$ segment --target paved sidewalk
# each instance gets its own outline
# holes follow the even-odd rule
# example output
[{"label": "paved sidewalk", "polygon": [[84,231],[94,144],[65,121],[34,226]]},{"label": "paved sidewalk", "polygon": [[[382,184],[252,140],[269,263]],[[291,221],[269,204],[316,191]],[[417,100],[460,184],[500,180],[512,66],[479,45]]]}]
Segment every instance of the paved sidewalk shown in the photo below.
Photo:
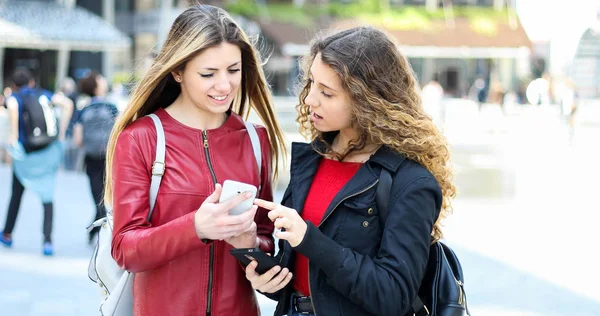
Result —
[{"label": "paved sidewalk", "polygon": [[[56,195],[53,239],[56,255],[51,258],[43,257],[41,253],[42,238],[41,234],[42,216],[41,202],[33,193],[25,191],[22,206],[14,233],[13,249],[0,248],[0,316],[78,316],[99,315],[97,309],[99,298],[96,285],[87,278],[88,263],[93,249],[87,243],[87,235],[85,228],[92,219],[92,207],[93,203],[89,190],[87,177],[83,174],[68,172],[61,172],[58,178]],[[10,191],[11,172],[8,166],[0,164],[0,225],[4,224]],[[266,316],[274,312],[275,303],[258,293],[260,303]]]},{"label": "paved sidewalk", "polygon": [[[528,231],[526,226],[531,214],[523,213],[520,205],[471,200],[456,202],[455,207],[456,213],[448,223],[447,236],[462,262],[466,275],[466,288],[472,315],[499,316],[533,316],[600,315],[600,292],[595,291],[600,279],[594,272],[598,257],[593,251],[582,253],[594,244],[571,247],[569,242],[584,237],[577,227],[566,228],[564,234],[551,238],[547,236],[548,243],[529,240],[527,236],[537,238],[536,232]],[[29,193],[25,193],[22,212],[14,234],[15,242],[13,249],[0,249],[0,315],[33,316],[77,316],[98,315],[96,311],[98,303],[97,288],[87,277],[87,263],[92,250],[87,244],[85,228],[91,219],[91,199],[88,192],[86,177],[82,174],[60,173],[58,180],[55,239],[56,257],[44,258],[41,254],[41,207],[37,198]],[[3,222],[9,192],[8,181],[11,172],[7,166],[0,165],[0,215]],[[276,303],[258,294],[259,299],[264,315],[272,315]],[[511,218],[521,217],[522,223],[517,225]],[[590,225],[597,222],[600,217],[590,217]],[[493,224],[481,225],[488,222],[494,217]],[[568,234],[577,234],[571,239]],[[542,229],[541,234],[549,233]]]}]

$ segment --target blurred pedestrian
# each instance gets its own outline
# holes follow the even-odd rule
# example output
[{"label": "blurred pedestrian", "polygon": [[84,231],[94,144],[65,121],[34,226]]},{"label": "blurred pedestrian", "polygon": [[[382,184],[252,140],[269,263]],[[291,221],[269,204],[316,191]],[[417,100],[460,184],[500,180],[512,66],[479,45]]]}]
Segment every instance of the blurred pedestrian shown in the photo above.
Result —
[{"label": "blurred pedestrian", "polygon": [[10,161],[10,157],[6,148],[9,144],[11,129],[10,121],[7,106],[7,101],[12,93],[12,89],[9,87],[5,87],[0,95],[0,162],[5,163]]},{"label": "blurred pedestrian", "polygon": [[106,97],[108,101],[116,105],[119,112],[125,111],[124,110],[127,105],[127,100],[128,96],[126,94],[125,88],[122,83],[116,82],[111,85],[111,87],[110,91]]},{"label": "blurred pedestrian", "polygon": [[[114,219],[112,254],[119,266],[134,273],[133,302],[135,315],[259,315],[260,311],[254,292],[237,260],[228,252],[233,248],[259,248],[268,253],[273,253],[273,225],[265,211],[253,207],[240,215],[228,215],[231,203],[218,204],[222,182],[229,179],[251,184],[259,188],[259,198],[272,200],[272,167],[276,167],[285,145],[282,131],[276,120],[275,110],[259,56],[244,32],[223,9],[207,5],[195,5],[184,11],[174,22],[162,49],[131,96],[129,105],[117,121],[108,147],[105,201],[112,204]],[[262,163],[258,167],[243,118],[252,108],[267,126],[256,128],[261,145]],[[156,153],[156,130],[151,118],[145,116],[153,113],[162,121],[166,142],[166,161],[163,170],[159,164],[152,168]],[[149,197],[151,177],[155,173],[164,173],[150,222],[146,219],[150,209]],[[241,194],[234,204],[240,203]]]},{"label": "blurred pedestrian", "polygon": [[507,114],[504,106],[504,99],[506,92],[502,84],[499,80],[495,79],[493,79],[490,85],[488,97],[488,102],[495,105],[499,106],[503,114]]},{"label": "blurred pedestrian", "polygon": [[5,106],[5,101],[4,103],[5,97],[0,93],[0,163],[5,162],[6,156],[6,149],[5,149],[9,142],[10,135],[11,129],[9,118],[8,111]]},{"label": "blurred pedestrian", "polygon": [[[7,99],[10,98],[11,91],[8,87],[4,89],[4,93],[0,93],[0,154],[1,156],[5,146],[7,145],[9,140],[11,127],[10,124],[6,102]],[[0,161],[4,157],[0,156]]]},{"label": "blurred pedestrian", "polygon": [[[59,142],[65,140],[65,134],[72,112],[73,104],[63,93],[53,93],[36,87],[32,73],[28,69],[20,68],[14,71],[12,78],[15,90],[7,102],[11,124],[10,151],[13,162],[12,194],[9,205],[4,229],[0,236],[0,243],[11,248],[13,241],[12,234],[16,221],[23,193],[25,188],[30,189],[39,194],[42,201],[44,210],[43,233],[43,254],[49,256],[54,252],[51,239],[53,220],[53,198],[55,177],[62,159],[63,145]],[[53,106],[59,106],[61,110],[60,127],[56,119]]]},{"label": "blurred pedestrian", "polygon": [[[103,188],[105,181],[106,155],[106,151],[111,131],[115,122],[118,112],[117,107],[112,103],[107,100],[108,85],[104,77],[96,72],[90,72],[87,76],[81,79],[79,83],[79,92],[80,96],[85,96],[89,103],[85,105],[81,104],[82,108],[79,110],[74,129],[73,141],[76,146],[83,149],[85,170],[89,180],[91,192],[94,200],[96,209],[94,221],[106,216],[106,211],[103,198]],[[99,228],[96,227],[90,231],[88,240],[91,244],[94,238],[98,232]]]},{"label": "blurred pedestrian", "polygon": [[421,91],[421,95],[423,107],[426,113],[430,115],[435,123],[439,123],[443,124],[445,121],[445,109],[442,103],[443,98],[444,94],[444,89],[439,83],[437,79],[437,73],[433,79],[424,86]]},{"label": "blurred pedestrian", "polygon": [[[303,68],[305,81],[298,107],[301,131],[311,136],[312,144],[295,143],[292,150],[291,181],[283,196],[282,205],[258,199],[254,204],[271,210],[269,217],[274,221],[280,252],[276,258],[282,264],[261,275],[255,273],[256,261],[247,266],[246,273],[254,288],[279,301],[275,315],[413,315],[412,308],[425,273],[431,242],[442,238],[441,221],[450,213],[450,200],[455,194],[447,142],[422,107],[416,80],[409,64],[397,49],[397,45],[385,34],[372,28],[358,27],[314,40]],[[383,169],[392,176],[388,217],[383,225],[375,202],[378,180]]]},{"label": "blurred pedestrian", "polygon": [[481,112],[483,105],[486,101],[487,97],[487,93],[485,80],[482,78],[477,78],[472,86],[469,91],[469,99],[473,100],[478,103],[478,108],[479,112]]},{"label": "blurred pedestrian", "polygon": [[68,97],[73,102],[74,106],[73,112],[65,136],[65,151],[63,165],[66,170],[77,170],[77,166],[79,161],[79,150],[73,142],[73,130],[78,114],[77,102],[78,96],[77,87],[75,81],[70,77],[65,77],[60,84],[58,91]]},{"label": "blurred pedestrian", "polygon": [[73,101],[77,93],[77,89],[75,81],[70,77],[65,77],[62,81],[59,87],[58,92],[62,93]]}]

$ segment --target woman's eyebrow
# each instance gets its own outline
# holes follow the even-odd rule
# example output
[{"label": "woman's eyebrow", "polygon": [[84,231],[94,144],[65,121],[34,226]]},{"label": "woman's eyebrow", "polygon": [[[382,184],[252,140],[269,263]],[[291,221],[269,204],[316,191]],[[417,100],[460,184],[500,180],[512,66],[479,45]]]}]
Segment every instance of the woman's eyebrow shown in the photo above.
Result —
[{"label": "woman's eyebrow", "polygon": [[[214,68],[204,67],[206,68],[200,68],[204,70],[214,71],[218,71],[220,69]],[[228,68],[235,66],[241,63],[241,61],[237,61],[239,62],[236,62],[227,67]]]},{"label": "woman's eyebrow", "polygon": [[[327,89],[331,90],[335,92],[337,92],[336,89],[334,89],[320,82],[318,82],[318,84]],[[309,73],[309,78],[314,81],[312,73]]]}]

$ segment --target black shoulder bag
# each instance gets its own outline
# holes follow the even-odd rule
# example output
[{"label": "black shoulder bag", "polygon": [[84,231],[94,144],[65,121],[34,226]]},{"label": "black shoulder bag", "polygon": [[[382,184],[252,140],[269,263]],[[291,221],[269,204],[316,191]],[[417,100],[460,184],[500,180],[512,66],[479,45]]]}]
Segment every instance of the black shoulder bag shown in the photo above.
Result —
[{"label": "black shoulder bag", "polygon": [[[458,259],[454,252],[446,245],[439,241],[434,243],[430,247],[429,257],[424,276],[419,289],[418,296],[412,304],[411,311],[415,316],[461,316],[470,315],[467,305],[462,268]],[[390,174],[386,169],[382,168],[379,182],[376,194],[376,202],[379,212],[380,220],[383,230],[387,218],[388,206],[392,182],[392,178]]]}]

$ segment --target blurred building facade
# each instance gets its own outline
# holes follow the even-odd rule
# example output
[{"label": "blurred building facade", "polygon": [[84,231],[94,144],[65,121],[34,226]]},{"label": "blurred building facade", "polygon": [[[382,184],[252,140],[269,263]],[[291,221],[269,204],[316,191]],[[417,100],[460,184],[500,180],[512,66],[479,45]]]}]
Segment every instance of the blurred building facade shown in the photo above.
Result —
[{"label": "blurred building facade", "polygon": [[[443,18],[430,21],[423,28],[396,28],[385,23],[376,26],[386,30],[396,38],[403,53],[409,60],[422,86],[436,77],[448,95],[458,97],[466,96],[476,78],[484,78],[487,87],[496,87],[502,91],[519,90],[520,78],[530,76],[530,61],[532,45],[515,13],[513,0],[457,0],[449,1],[427,0],[390,0],[378,2],[391,9],[411,8],[433,12],[443,12]],[[307,21],[293,18],[279,19],[268,11],[274,6],[293,8],[308,5],[350,4],[361,2],[356,0],[274,0],[252,1],[257,8],[258,14],[237,14],[238,8],[227,7],[236,1],[213,0],[203,2],[228,8],[249,35],[260,35],[259,48],[268,59],[265,65],[265,72],[276,95],[296,95],[300,57],[308,52],[310,39],[320,30],[325,29],[351,27],[363,22],[356,20],[318,16]],[[178,0],[125,0],[116,5],[115,23],[118,29],[132,37],[131,62],[139,76],[147,68],[175,17],[194,1]],[[455,16],[453,12],[470,8],[492,11],[495,21],[471,19],[463,16]]]},{"label": "blurred building facade", "polygon": [[580,39],[570,72],[569,73],[573,80],[579,97],[584,98],[600,98],[600,4],[597,11],[597,20],[595,24],[584,32]]},{"label": "blurred building facade", "polygon": [[84,75],[87,70],[94,69],[110,74],[115,67],[114,63],[107,59],[113,54],[127,51],[131,44],[131,39],[115,28],[111,22],[113,0],[76,0],[0,0],[0,75],[0,88],[8,84],[8,79],[13,70],[18,67],[28,67],[35,73],[37,81],[44,88],[55,90],[65,76],[79,77]]},{"label": "blurred building facade", "polygon": [[[466,96],[470,87],[477,78],[484,78],[487,87],[495,87],[502,91],[514,91],[520,89],[520,78],[528,77],[530,73],[531,44],[515,13],[512,0],[461,0],[447,1],[425,0],[391,0],[379,2],[386,4],[388,8],[411,8],[436,12],[443,11],[443,18],[429,20],[420,27],[410,27],[398,26],[398,21],[383,21],[378,25],[370,21],[366,21],[385,30],[396,38],[399,48],[409,60],[422,86],[436,77],[441,84],[447,95],[455,97]],[[274,54],[265,69],[278,81],[273,84],[276,94],[287,94],[294,88],[293,84],[298,72],[298,57],[308,53],[308,41],[318,30],[327,28],[342,29],[364,24],[356,19],[339,19],[316,19],[315,25],[302,26],[297,23],[277,21],[273,19],[258,19],[262,34],[273,44]],[[479,21],[462,16],[455,16],[452,12],[467,8],[494,11],[496,22]],[[310,1],[272,1],[278,3],[285,2],[302,3]],[[347,0],[341,2],[350,3],[357,1]]]},{"label": "blurred building facade", "polygon": [[[512,0],[457,0],[449,1],[427,0],[390,0],[378,2],[383,6],[390,9],[407,8],[424,11],[442,13],[442,17],[429,21],[421,27],[398,27],[383,20],[381,24],[367,22],[385,30],[395,37],[401,50],[409,60],[422,85],[436,77],[448,95],[461,97],[466,95],[476,78],[482,78],[491,86],[501,86],[503,90],[514,90],[518,88],[520,78],[527,76],[530,71],[529,60],[532,46],[513,9]],[[84,14],[91,14],[102,22],[103,26],[116,32],[120,45],[106,44],[87,50],[74,45],[54,51],[49,47],[40,47],[38,54],[38,68],[47,67],[40,72],[47,74],[46,85],[68,75],[76,78],[87,69],[99,69],[110,79],[123,80],[131,74],[142,75],[151,63],[176,16],[194,1],[184,0],[45,0],[48,6],[64,8],[61,14],[66,15],[75,12],[80,17]],[[308,52],[310,39],[320,30],[334,28],[339,29],[360,25],[366,21],[326,16],[317,16],[308,21],[303,21],[279,19],[268,12],[271,6],[301,7],[307,5],[351,4],[361,2],[357,0],[265,0],[245,2],[259,7],[258,14],[254,16],[230,10],[238,21],[250,35],[261,35],[259,44],[264,56],[269,56],[264,70],[276,95],[292,95],[296,93],[296,84],[299,72],[299,58]],[[498,12],[496,22],[480,21],[453,14],[465,8],[472,8]],[[8,74],[19,62],[6,62],[15,59],[12,47],[3,44],[0,36],[0,47],[4,47],[4,74]],[[226,7],[237,1],[212,0],[201,2]],[[16,3],[25,3],[30,1],[0,0],[12,6]],[[0,22],[4,15],[5,6],[0,11]],[[96,35],[98,31],[94,30],[88,34]],[[75,29],[80,26],[69,27],[62,29]]]}]

